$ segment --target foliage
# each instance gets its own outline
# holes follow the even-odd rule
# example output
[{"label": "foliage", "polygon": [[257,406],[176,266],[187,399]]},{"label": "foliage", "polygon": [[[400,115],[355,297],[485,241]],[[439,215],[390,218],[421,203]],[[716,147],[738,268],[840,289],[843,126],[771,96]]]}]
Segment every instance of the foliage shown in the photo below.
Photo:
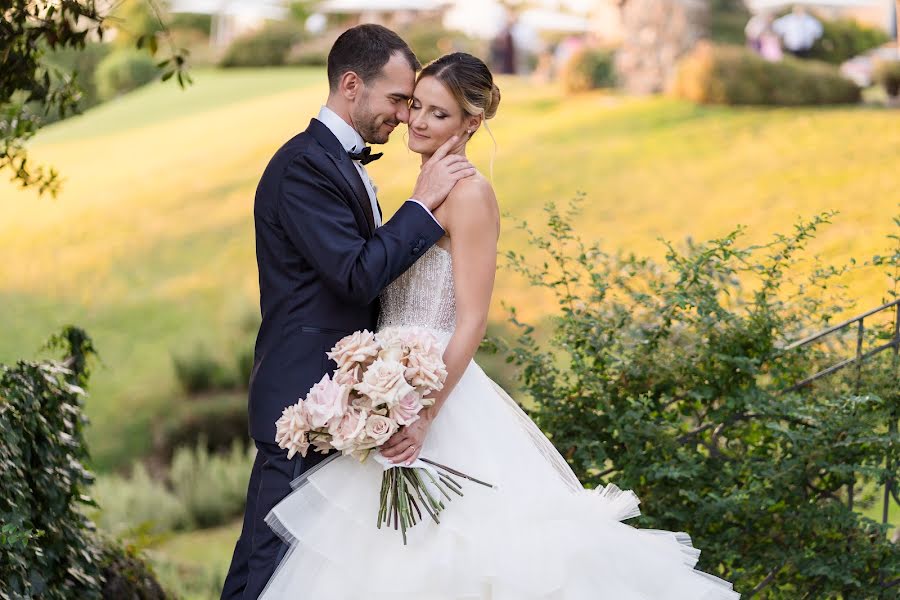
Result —
[{"label": "foliage", "polygon": [[110,54],[99,63],[95,76],[98,94],[101,99],[108,100],[136,89],[154,80],[158,74],[156,66],[151,58],[144,53],[134,50],[120,50]]},{"label": "foliage", "polygon": [[561,76],[564,88],[571,93],[583,92],[594,89],[610,87],[615,86],[615,71],[613,63],[613,53],[609,51],[596,49],[583,49],[573,54],[564,66]]},{"label": "foliage", "polygon": [[183,446],[194,446],[203,441],[207,449],[216,452],[227,451],[235,441],[248,442],[247,411],[247,396],[245,391],[222,394],[213,394],[191,402],[181,402],[174,406],[166,417],[157,427],[155,433],[154,458],[167,464],[171,461],[176,449]]},{"label": "foliage", "polygon": [[129,477],[118,475],[98,475],[91,491],[98,508],[90,513],[92,519],[102,531],[117,536],[127,536],[139,531],[151,535],[160,534],[165,532],[190,529],[192,521],[182,501],[162,482],[152,478],[142,463],[135,464]]},{"label": "foliage", "polygon": [[893,598],[896,590],[888,588],[900,571],[900,549],[887,541],[885,528],[847,509],[841,492],[857,473],[862,483],[898,477],[898,435],[885,427],[899,417],[894,384],[853,395],[824,391],[779,392],[829,359],[825,350],[784,351],[786,342],[826,323],[841,300],[828,287],[843,269],[817,268],[804,276],[798,268],[804,249],[834,214],[827,213],[796,225],[793,232],[761,245],[741,245],[742,229],[705,243],[691,243],[681,252],[669,243],[664,265],[632,254],[611,255],[578,239],[570,226],[578,211],[562,212],[552,204],[547,207],[549,234],[528,236],[543,255],[535,267],[520,253],[508,253],[508,264],[538,285],[554,292],[561,314],[553,320],[553,335],[544,347],[536,340],[534,328],[513,319],[523,330],[510,354],[535,405],[533,416],[587,486],[613,482],[637,492],[646,511],[641,526],[688,531],[702,550],[700,568],[733,581],[746,598]]},{"label": "foliage", "polygon": [[304,35],[302,29],[293,22],[275,22],[266,25],[261,30],[244,35],[234,40],[226,51],[220,63],[221,67],[254,67],[281,66],[285,64],[289,52],[292,47],[303,40]]},{"label": "foliage", "polygon": [[880,46],[890,40],[889,35],[883,30],[862,24],[855,20],[843,18],[844,19],[820,19],[823,27],[823,35],[818,39],[810,50],[810,58],[827,62],[833,64],[838,64],[872,49]]},{"label": "foliage", "polygon": [[[109,55],[113,48],[111,44],[89,42],[82,49],[63,48],[46,54],[43,59],[51,67],[62,73],[71,73],[78,83],[80,90],[77,101],[77,111],[81,112],[99,104],[101,100],[97,91],[95,73],[100,62]],[[51,122],[55,115],[45,115],[44,124]]]},{"label": "foliage", "polygon": [[223,455],[210,453],[202,440],[193,448],[186,447],[176,450],[170,469],[169,478],[175,494],[190,515],[193,527],[204,528],[223,524],[243,514],[250,472],[255,458],[255,448],[249,448],[239,440],[235,441],[229,453]]},{"label": "foliage", "polygon": [[717,46],[702,42],[680,63],[671,91],[675,96],[700,103],[742,105],[778,105],[789,106],[857,103],[861,97],[859,88],[851,81],[843,77],[837,68],[817,61],[799,60],[788,56],[779,62],[768,62],[746,48],[733,46]]},{"label": "foliage", "polygon": [[105,600],[165,600],[169,597],[159,583],[155,572],[141,555],[135,546],[124,544],[114,539],[107,537],[101,537],[101,565],[104,583],[102,590],[102,595]]},{"label": "foliage", "polygon": [[113,43],[120,48],[133,48],[139,39],[153,37],[164,31],[164,25],[155,5],[145,0],[119,0],[107,18],[108,24],[115,29],[116,33]]},{"label": "foliage", "polygon": [[162,479],[153,479],[142,463],[135,463],[130,476],[100,475],[92,489],[98,508],[90,514],[101,530],[119,537],[154,536],[176,531],[186,531],[224,524],[243,513],[248,481],[256,449],[248,450],[246,444],[239,440],[234,441],[227,453],[210,453],[202,439],[193,447],[183,447],[176,450],[170,467]]},{"label": "foliage", "polygon": [[408,43],[420,62],[424,65],[436,59],[445,54],[459,51],[469,53],[486,60],[486,47],[476,40],[456,31],[449,31],[437,20],[431,19],[417,20],[413,25],[403,28],[398,31],[402,38]]},{"label": "foliage", "polygon": [[876,64],[873,77],[876,82],[883,86],[888,96],[894,98],[900,95],[900,60],[881,60]]},{"label": "foliage", "polygon": [[[107,25],[107,18],[94,0],[74,0],[63,2],[48,0],[13,0],[4,4],[3,34],[0,38],[0,69],[3,73],[0,83],[0,170],[11,170],[14,178],[22,187],[34,187],[41,193],[56,194],[60,184],[59,175],[53,168],[29,166],[26,144],[43,124],[46,116],[52,121],[63,118],[77,108],[79,97],[79,85],[70,72],[53,67],[41,59],[48,51],[84,49],[90,36],[102,41]],[[176,74],[181,86],[190,81],[184,69],[184,54],[172,46],[170,57],[159,63],[160,68],[165,69],[164,80]],[[157,51],[157,34],[137,37],[138,48],[146,45],[152,55]],[[144,0],[154,8],[153,0]],[[33,110],[36,105],[42,110]]]},{"label": "foliage", "polygon": [[212,15],[197,13],[178,13],[171,15],[169,21],[169,26],[174,30],[178,29],[185,30],[193,30],[199,32],[208,38],[212,28]]},{"label": "foliage", "polygon": [[[202,392],[225,389],[233,389],[238,382],[235,374],[214,355],[210,351],[205,345],[197,343],[189,354],[172,354],[172,360],[176,376],[183,390],[189,394],[196,394]],[[245,384],[247,380],[242,380],[240,384]]]},{"label": "foliage", "polygon": [[739,0],[710,0],[710,39],[717,43],[742,45],[745,41],[744,29],[751,15],[743,1]]},{"label": "foliage", "polygon": [[51,341],[52,347],[64,349],[66,361],[20,362],[14,366],[0,365],[0,516],[4,533],[0,547],[0,597],[40,596],[46,598],[70,598],[77,589],[84,598],[98,597],[101,581],[98,552],[91,537],[91,526],[78,507],[92,502],[86,493],[92,477],[83,464],[87,457],[83,434],[86,422],[82,414],[84,388],[89,376],[87,361],[94,353],[92,342],[81,330],[69,327]]}]

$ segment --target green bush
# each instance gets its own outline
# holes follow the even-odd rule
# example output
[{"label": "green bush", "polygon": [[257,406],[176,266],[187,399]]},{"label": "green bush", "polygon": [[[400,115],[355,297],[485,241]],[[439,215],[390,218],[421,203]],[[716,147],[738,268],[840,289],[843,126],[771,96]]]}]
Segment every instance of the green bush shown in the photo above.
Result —
[{"label": "green bush", "polygon": [[119,50],[110,54],[101,61],[97,67],[95,77],[99,99],[107,100],[134,90],[154,80],[157,76],[158,70],[151,56],[146,52],[135,50]]},{"label": "green bush", "polygon": [[873,76],[874,81],[883,86],[888,96],[895,99],[900,93],[900,60],[881,60],[876,64]]},{"label": "green bush", "polygon": [[194,30],[208,37],[212,29],[212,16],[208,14],[190,13],[177,13],[172,16],[168,26],[172,29]]},{"label": "green bush", "polygon": [[87,43],[83,49],[61,48],[48,52],[43,59],[45,63],[66,73],[75,73],[76,80],[82,92],[78,102],[78,111],[84,111],[100,103],[101,98],[97,89],[96,72],[99,65],[112,51],[112,45],[103,43]]},{"label": "green bush", "polygon": [[[825,326],[834,311],[848,308],[831,295],[837,269],[801,270],[806,245],[833,215],[824,214],[762,245],[741,244],[741,231],[681,250],[668,245],[665,263],[624,253],[608,254],[596,244],[583,243],[571,229],[577,211],[565,213],[550,205],[547,235],[530,234],[541,255],[532,263],[523,255],[508,253],[509,266],[556,296],[560,309],[548,342],[539,342],[533,328],[512,319],[523,331],[509,356],[521,369],[524,386],[534,406],[532,416],[568,461],[581,481],[590,487],[612,483],[635,490],[642,502],[640,526],[689,532],[702,552],[699,568],[732,581],[738,591],[772,600],[805,598],[895,599],[900,547],[887,541],[887,529],[847,508],[843,490],[854,480],[862,487],[900,476],[896,435],[887,428],[899,418],[895,372],[886,387],[874,385],[853,396],[829,388],[786,393],[780,391],[815,371],[815,366],[838,362],[825,345],[785,352],[786,343]],[[896,250],[884,270],[896,275],[900,260]]]},{"label": "green bush", "polygon": [[[171,354],[176,377],[183,390],[190,395],[208,391],[235,388],[238,384],[237,377],[233,371],[221,363],[219,359],[211,353],[205,345],[197,343],[190,354],[184,355]],[[246,381],[242,381],[241,385],[246,385]]]},{"label": "green bush", "polygon": [[98,507],[90,515],[100,529],[116,536],[126,536],[139,530],[151,534],[190,529],[193,522],[185,506],[175,494],[167,488],[164,482],[157,481],[150,476],[143,464],[137,462],[128,478],[118,475],[99,475],[91,490]]},{"label": "green bush", "polygon": [[235,441],[249,442],[246,392],[239,391],[211,395],[195,402],[183,402],[170,412],[165,420],[158,424],[154,433],[154,458],[163,463],[170,463],[176,449],[183,446],[194,446],[203,440],[209,450],[219,452],[228,450]]},{"label": "green bush", "polygon": [[746,48],[734,46],[717,46],[707,43],[701,43],[681,61],[670,90],[675,96],[701,103],[741,105],[773,105],[790,106],[858,103],[861,98],[861,91],[855,83],[843,77],[836,67],[816,61],[797,60],[789,57],[780,62],[767,62]]},{"label": "green bush", "polygon": [[[144,589],[153,589],[153,576],[135,556],[127,554],[95,537],[93,525],[84,514],[84,508],[94,504],[87,494],[93,476],[83,467],[87,456],[84,434],[83,398],[89,375],[88,360],[94,353],[92,342],[82,330],[69,326],[51,340],[50,347],[65,350],[65,361],[19,362],[14,366],[0,365],[0,543],[0,598],[39,598],[51,600],[121,598],[114,583],[127,569],[128,577],[139,579]],[[149,599],[161,596],[145,595]]]},{"label": "green bush", "polygon": [[575,93],[596,89],[615,86],[615,76],[613,60],[613,55],[611,51],[591,49],[584,49],[574,54],[566,63],[561,74],[563,85],[568,92]]},{"label": "green bush", "polygon": [[170,468],[169,478],[174,492],[190,516],[193,527],[205,528],[225,524],[243,513],[250,473],[255,457],[255,449],[236,440],[228,454],[211,454],[202,440],[196,447],[177,449]]},{"label": "green bush", "polygon": [[114,600],[165,600],[169,597],[161,586],[154,571],[133,546],[128,546],[108,537],[101,538],[101,565],[104,583],[102,590],[103,599]]},{"label": "green bush", "polygon": [[254,67],[277,66],[285,65],[289,51],[294,45],[303,40],[303,30],[294,23],[272,23],[258,31],[240,37],[234,40],[228,48],[220,62],[220,66],[228,68],[235,67]]},{"label": "green bush", "polygon": [[445,54],[455,52],[466,52],[486,60],[486,47],[480,42],[471,38],[460,32],[448,31],[439,21],[431,20],[418,21],[412,26],[402,29],[398,32],[409,45],[423,65],[436,59]]},{"label": "green bush", "polygon": [[175,451],[172,463],[164,479],[153,479],[141,463],[136,463],[130,476],[108,475],[99,477],[92,489],[97,505],[90,515],[101,530],[111,535],[127,538],[136,535],[158,535],[175,531],[186,531],[225,524],[243,512],[250,472],[256,451],[240,441],[235,441],[227,453],[210,453],[202,439],[196,446],[179,448]]},{"label": "green bush", "polygon": [[823,27],[823,35],[815,43],[810,52],[810,58],[819,60],[834,64],[839,64],[864,52],[882,45],[890,40],[889,35],[883,30],[863,25],[852,19],[821,19]]}]

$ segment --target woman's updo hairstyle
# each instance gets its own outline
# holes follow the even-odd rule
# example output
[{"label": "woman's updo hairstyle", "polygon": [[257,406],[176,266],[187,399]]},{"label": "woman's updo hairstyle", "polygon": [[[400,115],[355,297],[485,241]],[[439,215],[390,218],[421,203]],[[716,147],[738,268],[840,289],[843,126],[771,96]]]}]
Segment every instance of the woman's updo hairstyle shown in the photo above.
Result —
[{"label": "woman's updo hairstyle", "polygon": [[472,55],[460,52],[442,56],[426,65],[418,76],[418,80],[431,76],[445,85],[465,112],[471,116],[483,116],[485,120],[493,118],[496,114],[500,101],[500,91],[494,82],[491,72],[483,61]]}]

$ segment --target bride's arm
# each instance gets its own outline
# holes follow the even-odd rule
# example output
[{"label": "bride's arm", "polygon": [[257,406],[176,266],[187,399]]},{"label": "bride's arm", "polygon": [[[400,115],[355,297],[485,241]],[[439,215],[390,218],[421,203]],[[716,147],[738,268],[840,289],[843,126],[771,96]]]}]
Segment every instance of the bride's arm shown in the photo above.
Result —
[{"label": "bride's arm", "polygon": [[449,374],[442,390],[434,395],[435,404],[423,411],[422,417],[433,421],[439,412],[444,402],[458,383],[484,338],[497,264],[497,243],[499,232],[499,213],[493,191],[487,182],[466,185],[466,195],[447,207],[450,219],[447,225],[450,236],[456,304],[456,328],[443,356]]},{"label": "bride's arm", "polygon": [[450,237],[456,304],[456,329],[443,355],[448,374],[443,389],[432,396],[436,403],[420,412],[420,420],[399,430],[380,450],[382,455],[396,463],[410,463],[417,458],[430,425],[457,384],[474,356],[485,334],[497,263],[497,242],[499,235],[499,211],[494,193],[489,183],[481,178],[474,178],[456,186],[444,206],[440,219]]}]

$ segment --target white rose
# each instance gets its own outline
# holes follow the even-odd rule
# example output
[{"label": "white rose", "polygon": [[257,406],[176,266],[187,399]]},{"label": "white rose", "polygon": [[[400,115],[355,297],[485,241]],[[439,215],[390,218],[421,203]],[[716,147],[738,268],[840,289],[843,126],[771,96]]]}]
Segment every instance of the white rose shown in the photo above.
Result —
[{"label": "white rose", "polygon": [[398,362],[390,361],[385,361],[378,359],[364,373],[362,382],[354,386],[355,390],[370,399],[374,408],[384,405],[391,407],[397,404],[399,400],[415,389],[405,380],[405,367]]},{"label": "white rose", "polygon": [[383,444],[399,429],[397,423],[393,420],[387,417],[378,414],[369,416],[366,422],[366,433],[378,447]]}]

